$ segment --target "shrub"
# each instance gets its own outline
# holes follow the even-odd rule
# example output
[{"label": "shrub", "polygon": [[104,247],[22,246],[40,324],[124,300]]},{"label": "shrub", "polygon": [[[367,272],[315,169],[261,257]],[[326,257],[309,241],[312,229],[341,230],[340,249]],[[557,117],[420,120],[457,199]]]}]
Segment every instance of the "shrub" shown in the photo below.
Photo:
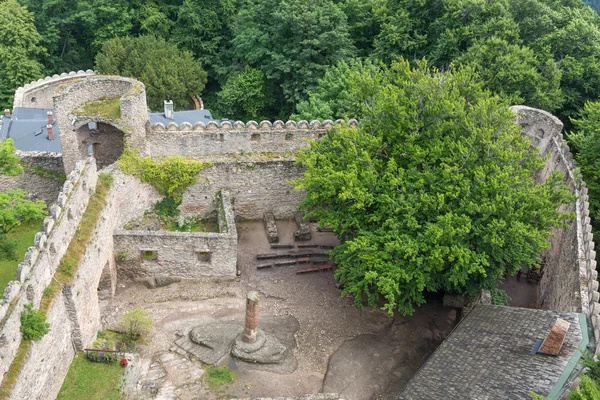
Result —
[{"label": "shrub", "polygon": [[180,210],[178,209],[178,205],[176,201],[169,197],[166,197],[161,200],[155,203],[153,209],[157,216],[162,217],[176,217],[180,214]]},{"label": "shrub", "polygon": [[137,309],[131,310],[125,313],[121,318],[121,323],[122,329],[125,334],[130,340],[135,341],[149,333],[153,325],[153,321],[149,312],[138,307]]},{"label": "shrub", "polygon": [[23,338],[26,340],[38,340],[48,333],[50,326],[46,319],[46,316],[38,310],[33,310],[33,305],[30,304],[25,306],[26,310],[21,313],[21,323],[20,330],[23,334]]},{"label": "shrub", "polygon": [[91,361],[95,362],[106,363],[113,363],[119,360],[119,356],[117,354],[108,352],[92,352],[88,351],[87,353],[86,351],[86,358]]}]

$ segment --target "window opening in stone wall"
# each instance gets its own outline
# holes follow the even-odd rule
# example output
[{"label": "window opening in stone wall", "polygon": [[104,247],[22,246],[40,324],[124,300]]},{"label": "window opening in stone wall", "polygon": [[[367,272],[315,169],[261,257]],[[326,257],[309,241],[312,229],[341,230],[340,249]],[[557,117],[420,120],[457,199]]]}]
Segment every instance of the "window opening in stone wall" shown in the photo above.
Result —
[{"label": "window opening in stone wall", "polygon": [[32,97],[31,99],[31,103],[35,103],[36,101],[36,97]]},{"label": "window opening in stone wall", "polygon": [[258,133],[253,133],[251,136],[250,140],[253,141],[259,141],[260,139],[260,134]]},{"label": "window opening in stone wall", "polygon": [[224,140],[224,134],[222,133],[218,133],[217,136],[217,141],[223,142]]},{"label": "window opening in stone wall", "polygon": [[324,135],[324,133],[319,133],[318,136],[318,138],[322,138]]},{"label": "window opening in stone wall", "polygon": [[94,152],[93,145],[94,144],[88,146],[88,154],[89,156],[93,156]]},{"label": "window opening in stone wall", "polygon": [[158,256],[158,252],[155,250],[141,250],[141,255],[143,260],[149,261],[153,261],[157,260]]},{"label": "window opening in stone wall", "polygon": [[211,258],[211,256],[210,252],[206,251],[199,251],[201,252],[196,252],[197,260],[200,262],[209,262]]},{"label": "window opening in stone wall", "polygon": [[285,134],[285,140],[293,140],[293,134],[289,132]]}]

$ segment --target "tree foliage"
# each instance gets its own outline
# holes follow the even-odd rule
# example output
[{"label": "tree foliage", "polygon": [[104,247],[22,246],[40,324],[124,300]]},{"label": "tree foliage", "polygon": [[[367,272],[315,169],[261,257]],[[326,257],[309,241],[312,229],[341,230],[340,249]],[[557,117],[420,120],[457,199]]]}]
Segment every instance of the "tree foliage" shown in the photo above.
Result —
[{"label": "tree foliage", "polygon": [[0,49],[0,109],[12,108],[13,95],[16,88],[39,78],[42,74],[42,66],[39,61],[40,56],[44,53],[44,48],[40,45],[41,37],[35,28],[33,15],[24,7],[18,4],[16,0],[2,0],[0,4]]},{"label": "tree foliage", "polygon": [[45,216],[46,204],[42,201],[32,201],[25,198],[26,193],[20,189],[15,189],[4,192],[0,192],[0,233],[5,234],[9,232],[14,228],[25,222],[34,220],[41,219]]},{"label": "tree foliage", "polygon": [[338,266],[336,277],[343,286],[343,294],[353,294],[357,304],[367,303],[373,306],[383,296],[387,312],[411,313],[414,306],[424,303],[424,292],[443,290],[472,297],[482,288],[494,288],[498,280],[524,266],[533,267],[539,264],[539,252],[549,245],[546,239],[553,227],[560,226],[566,215],[555,211],[559,205],[572,200],[559,174],[552,175],[545,184],[536,185],[531,175],[545,164],[523,136],[505,102],[483,90],[473,71],[443,72],[432,70],[423,62],[413,70],[407,61],[400,61],[378,74],[364,74],[354,85],[353,95],[362,107],[361,125],[357,128],[335,128],[300,154],[299,162],[307,168],[304,176],[296,182],[296,188],[306,190],[306,198],[300,206],[322,226],[330,226],[343,243],[333,251]]},{"label": "tree foliage", "polygon": [[21,164],[20,158],[15,154],[16,150],[14,145],[14,141],[15,140],[8,138],[0,142],[0,174],[11,176],[15,176],[21,174],[24,170]]},{"label": "tree foliage", "polygon": [[331,0],[252,0],[239,13],[234,26],[234,36],[232,41],[234,57],[243,64],[258,68],[279,88],[280,98],[279,107],[287,111],[288,116],[297,102],[305,99],[306,91],[315,87],[318,79],[323,75],[327,66],[354,55],[356,50],[350,39],[345,13]]},{"label": "tree foliage", "polygon": [[164,100],[169,99],[173,100],[175,108],[183,109],[190,103],[193,96],[201,93],[206,83],[207,74],[189,52],[179,50],[175,44],[168,42],[161,38],[149,35],[137,37],[114,38],[104,44],[101,51],[96,55],[96,67],[100,73],[115,74],[137,78],[146,85],[147,99],[150,110],[162,110]]}]

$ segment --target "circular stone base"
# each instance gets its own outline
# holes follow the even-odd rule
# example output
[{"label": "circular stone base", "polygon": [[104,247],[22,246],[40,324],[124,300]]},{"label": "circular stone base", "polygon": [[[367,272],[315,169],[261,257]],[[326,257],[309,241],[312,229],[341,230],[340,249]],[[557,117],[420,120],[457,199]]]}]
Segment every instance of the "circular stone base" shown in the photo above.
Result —
[{"label": "circular stone base", "polygon": [[234,357],[246,362],[262,364],[278,364],[283,362],[286,358],[288,352],[286,347],[274,336],[257,329],[257,340],[253,343],[247,343],[243,342],[243,334],[238,335],[232,347],[231,354]]}]

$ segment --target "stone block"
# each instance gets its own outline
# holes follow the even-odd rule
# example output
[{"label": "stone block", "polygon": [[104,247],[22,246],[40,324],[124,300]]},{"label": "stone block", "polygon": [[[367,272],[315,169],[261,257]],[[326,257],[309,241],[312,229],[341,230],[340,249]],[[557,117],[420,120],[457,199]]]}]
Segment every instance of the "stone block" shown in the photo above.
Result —
[{"label": "stone block", "polygon": [[279,241],[278,232],[277,226],[272,212],[265,212],[264,215],[264,224],[267,236],[269,243],[275,243]]},{"label": "stone block", "polygon": [[310,227],[308,223],[304,221],[303,215],[300,211],[295,214],[295,219],[298,229],[294,234],[294,240],[299,241],[306,241],[311,240],[311,236],[312,238]]}]

